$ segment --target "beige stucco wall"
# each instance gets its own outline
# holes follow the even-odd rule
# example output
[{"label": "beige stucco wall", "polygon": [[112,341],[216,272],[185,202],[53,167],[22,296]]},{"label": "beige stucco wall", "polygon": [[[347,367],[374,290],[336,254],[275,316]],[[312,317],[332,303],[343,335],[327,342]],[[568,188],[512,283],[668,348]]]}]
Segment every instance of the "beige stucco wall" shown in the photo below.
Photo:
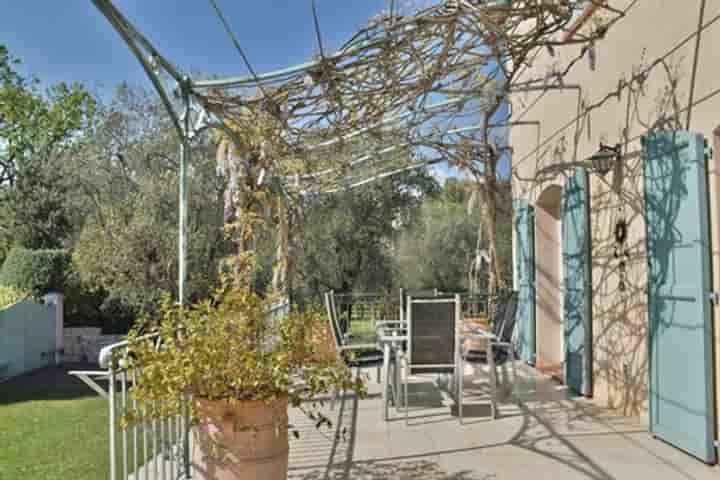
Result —
[{"label": "beige stucco wall", "polygon": [[[540,144],[538,149],[536,129],[530,126],[515,126],[511,132],[514,171],[513,196],[535,202],[548,183],[565,183],[564,174],[537,176],[540,169],[548,165],[585,159],[597,151],[600,142],[611,144],[622,143],[625,157],[622,167],[604,177],[591,175],[591,207],[595,400],[629,415],[645,417],[647,413],[647,339],[645,229],[643,213],[642,166],[639,156],[640,136],[664,118],[670,128],[684,128],[687,117],[696,36],[701,0],[611,0],[612,7],[627,10],[626,17],[620,20],[597,45],[597,68],[592,72],[587,57],[578,62],[564,79],[565,86],[579,85],[581,89],[550,90],[533,105],[539,93],[516,93],[511,96],[513,111],[512,120],[540,121]],[[710,137],[720,123],[720,81],[720,1],[706,1],[704,23],[715,21],[702,32],[697,76],[690,129]],[[524,74],[524,79],[545,77],[555,64],[560,71],[581,52],[579,45],[557,48],[555,57],[543,52]],[[618,290],[619,260],[614,257],[614,225],[621,216],[629,222],[627,290]],[[712,250],[720,257],[720,242],[715,242]],[[630,89],[627,82],[641,71],[646,74],[636,77]],[[714,240],[720,239],[720,228],[716,226]],[[717,181],[719,168],[711,173]],[[720,259],[716,259],[716,267],[720,268]],[[720,215],[716,206],[713,215]]]}]

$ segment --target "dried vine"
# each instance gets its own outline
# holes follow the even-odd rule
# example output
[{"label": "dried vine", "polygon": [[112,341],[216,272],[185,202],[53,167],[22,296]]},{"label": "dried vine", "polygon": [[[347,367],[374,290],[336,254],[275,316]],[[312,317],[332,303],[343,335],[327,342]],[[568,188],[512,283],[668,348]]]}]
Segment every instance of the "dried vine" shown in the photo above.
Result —
[{"label": "dried vine", "polygon": [[[220,157],[232,184],[225,201],[228,229],[238,241],[236,264],[244,268],[255,225],[269,218],[265,207],[281,205],[278,219],[286,245],[279,250],[283,272],[278,273],[275,284],[282,285],[289,276],[289,211],[307,196],[344,188],[363,179],[381,176],[390,169],[399,171],[439,159],[467,170],[478,180],[487,213],[484,217],[491,263],[489,288],[494,291],[503,277],[496,247],[497,204],[497,166],[506,147],[493,139],[491,121],[516,85],[516,79],[539,49],[552,49],[570,43],[585,43],[584,54],[606,31],[611,20],[587,34],[577,33],[572,40],[560,40],[560,35],[586,3],[569,0],[530,0],[496,1],[447,0],[409,16],[388,12],[375,17],[335,53],[329,54],[322,43],[319,26],[315,21],[321,55],[308,64],[263,76],[255,75],[234,81],[193,83],[192,93],[223,128]],[[357,151],[357,158],[347,154],[358,150],[357,137],[370,137],[379,148],[373,151]],[[523,88],[547,84],[547,77],[523,81]],[[608,15],[622,15],[606,5]],[[245,274],[236,267],[236,276]]]}]

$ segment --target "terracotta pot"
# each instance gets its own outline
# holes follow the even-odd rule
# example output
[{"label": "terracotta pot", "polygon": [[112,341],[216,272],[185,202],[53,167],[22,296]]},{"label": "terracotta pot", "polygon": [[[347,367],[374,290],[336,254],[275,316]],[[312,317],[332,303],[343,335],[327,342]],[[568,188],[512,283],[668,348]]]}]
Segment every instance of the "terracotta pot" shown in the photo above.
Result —
[{"label": "terracotta pot", "polygon": [[287,478],[289,448],[288,437],[288,398],[282,398],[270,403],[259,401],[244,401],[236,402],[199,400],[200,423],[193,429],[193,443],[192,455],[195,478],[207,480],[248,480],[252,479],[273,480],[283,480]]}]

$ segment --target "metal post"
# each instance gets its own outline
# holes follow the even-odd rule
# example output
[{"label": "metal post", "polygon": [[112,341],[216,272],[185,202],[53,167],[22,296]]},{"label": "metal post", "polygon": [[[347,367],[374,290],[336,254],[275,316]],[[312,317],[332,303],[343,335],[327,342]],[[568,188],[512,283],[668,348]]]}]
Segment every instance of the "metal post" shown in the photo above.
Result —
[{"label": "metal post", "polygon": [[186,299],[186,281],[187,275],[186,271],[187,259],[187,212],[188,206],[187,185],[188,181],[187,170],[190,159],[190,148],[188,136],[190,131],[190,103],[189,90],[185,81],[180,87],[184,108],[183,127],[183,131],[180,137],[180,159],[179,182],[179,260],[178,297],[179,304],[184,306]]},{"label": "metal post", "polygon": [[109,373],[108,375],[109,385],[108,397],[109,403],[109,442],[110,464],[110,480],[116,480],[117,476],[116,467],[117,469],[115,447],[115,391],[116,383],[114,362],[112,362],[108,369]]},{"label": "metal post", "polygon": [[[187,299],[186,295],[187,263],[187,222],[188,200],[188,175],[187,171],[191,156],[189,137],[190,133],[190,110],[189,79],[187,77],[181,86],[181,91],[184,109],[183,126],[183,132],[181,136],[180,153],[179,194],[179,262],[178,299],[181,306],[185,305]],[[190,421],[185,421],[183,427],[183,468],[185,478],[190,479],[190,458],[189,449]],[[186,400],[184,407],[183,418],[189,419],[189,406]]]}]

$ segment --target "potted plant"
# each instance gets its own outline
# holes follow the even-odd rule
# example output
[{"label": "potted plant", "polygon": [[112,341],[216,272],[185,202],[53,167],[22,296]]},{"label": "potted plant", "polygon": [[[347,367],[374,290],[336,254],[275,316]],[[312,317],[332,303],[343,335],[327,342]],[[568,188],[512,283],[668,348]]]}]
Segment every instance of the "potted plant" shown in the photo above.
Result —
[{"label": "potted plant", "polygon": [[[317,309],[302,312],[296,311],[269,321],[267,317],[269,301],[247,289],[236,289],[217,293],[212,299],[184,308],[165,301],[156,316],[144,319],[129,335],[131,368],[137,372],[136,383],[130,393],[139,403],[134,415],[157,418],[181,414],[188,402],[192,424],[194,472],[202,478],[218,480],[256,478],[271,480],[286,479],[289,447],[288,434],[293,428],[288,423],[288,406],[301,407],[315,419],[318,426],[332,424],[311,407],[315,402],[305,402],[333,389],[354,389],[363,394],[362,381],[353,377],[338,356],[322,351],[327,323]],[[159,335],[151,341],[145,340],[149,331]],[[133,422],[133,413],[125,421]]]}]

